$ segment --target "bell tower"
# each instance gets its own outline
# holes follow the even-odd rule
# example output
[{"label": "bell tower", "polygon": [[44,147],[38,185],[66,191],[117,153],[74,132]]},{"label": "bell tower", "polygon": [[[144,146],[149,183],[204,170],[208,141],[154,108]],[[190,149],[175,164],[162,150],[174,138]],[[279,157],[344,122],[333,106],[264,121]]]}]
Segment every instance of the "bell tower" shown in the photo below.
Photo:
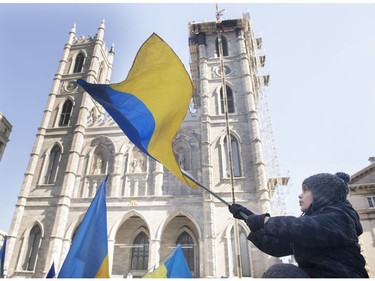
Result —
[{"label": "bell tower", "polygon": [[[189,42],[191,58],[190,66],[192,78],[195,90],[193,100],[195,106],[200,114],[201,138],[202,179],[204,185],[229,202],[241,203],[257,213],[270,212],[270,191],[267,185],[266,169],[263,154],[258,113],[259,92],[260,88],[265,86],[264,82],[267,77],[258,77],[257,72],[259,58],[255,56],[256,43],[248,14],[239,19],[221,20],[219,14],[216,21],[199,23],[193,22],[189,24]],[[220,217],[227,211],[227,207],[207,194],[203,204],[205,218],[204,230],[206,234],[205,246],[213,252],[207,252],[205,260],[210,261],[206,264],[211,276],[215,276],[220,269],[215,266],[215,260],[221,255],[229,255],[219,246],[217,238],[218,230],[224,227]],[[243,276],[260,276],[270,263],[275,261],[254,247],[246,238],[248,229],[242,220],[239,224],[239,234]],[[229,276],[238,276],[235,254],[231,254],[231,262],[228,262]],[[234,241],[234,226],[229,237]],[[231,252],[234,253],[235,244],[232,244]]]},{"label": "bell tower", "polygon": [[[109,83],[114,56],[114,45],[108,51],[104,40],[105,24],[103,20],[99,27],[95,36],[76,37],[76,24],[72,27],[69,33],[58,68],[53,80],[52,86],[44,112],[41,124],[38,130],[19,196],[8,237],[7,258],[8,278],[17,276],[43,278],[54,260],[56,264],[62,252],[71,204],[71,199],[75,191],[74,187],[80,182],[80,160],[87,128],[87,121],[100,115],[103,111],[76,83],[77,79],[82,78],[93,83]],[[35,223],[30,226],[28,222],[31,218]],[[23,233],[27,233],[24,237],[19,237]]]}]

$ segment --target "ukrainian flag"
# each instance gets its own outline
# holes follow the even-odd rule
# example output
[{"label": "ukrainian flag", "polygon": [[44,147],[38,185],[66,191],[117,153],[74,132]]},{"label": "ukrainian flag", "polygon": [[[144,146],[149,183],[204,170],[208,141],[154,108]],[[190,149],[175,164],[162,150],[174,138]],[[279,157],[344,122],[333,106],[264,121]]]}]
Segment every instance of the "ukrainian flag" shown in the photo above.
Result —
[{"label": "ukrainian flag", "polygon": [[2,247],[0,251],[0,278],[4,278],[4,265],[5,257],[6,247],[7,235],[6,237],[5,235],[4,240]]},{"label": "ukrainian flag", "polygon": [[46,278],[56,278],[56,274],[55,269],[54,262],[53,262],[49,271],[47,274]]},{"label": "ukrainian flag", "polygon": [[144,278],[192,278],[192,275],[185,258],[181,245],[178,245],[176,249],[172,253],[164,262],[164,263],[151,273],[145,275]]},{"label": "ukrainian flag", "polygon": [[106,191],[106,183],[107,177],[102,182],[80,225],[71,245],[70,249],[57,277],[59,278],[109,278],[108,248],[107,225]]},{"label": "ukrainian flag", "polygon": [[176,160],[173,150],[173,140],[178,131],[186,115],[192,96],[192,82],[181,61],[170,47],[154,32],[141,47],[137,54],[127,78],[118,84],[91,84],[81,79],[77,81],[97,102],[103,106],[116,122],[133,144],[146,154],[163,164],[167,169],[183,182],[194,188],[198,188],[196,184],[184,176]]}]

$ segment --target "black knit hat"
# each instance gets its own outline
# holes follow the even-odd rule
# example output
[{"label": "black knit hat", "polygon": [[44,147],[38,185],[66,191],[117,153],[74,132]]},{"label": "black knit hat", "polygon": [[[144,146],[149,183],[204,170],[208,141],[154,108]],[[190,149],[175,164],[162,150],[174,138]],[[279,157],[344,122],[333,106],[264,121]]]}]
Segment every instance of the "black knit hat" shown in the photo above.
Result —
[{"label": "black knit hat", "polygon": [[318,174],[311,176],[304,180],[302,184],[306,185],[311,190],[313,197],[313,206],[315,210],[325,206],[345,201],[349,192],[348,184],[350,180],[350,176],[345,173],[340,172],[335,174],[323,173]]}]

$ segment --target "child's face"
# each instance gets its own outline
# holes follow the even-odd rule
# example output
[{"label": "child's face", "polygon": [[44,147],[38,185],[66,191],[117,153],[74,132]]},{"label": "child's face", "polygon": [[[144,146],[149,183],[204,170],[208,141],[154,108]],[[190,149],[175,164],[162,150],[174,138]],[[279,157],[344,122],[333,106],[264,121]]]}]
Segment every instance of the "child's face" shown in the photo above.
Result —
[{"label": "child's face", "polygon": [[307,211],[310,206],[313,202],[313,196],[311,191],[306,185],[302,185],[302,192],[299,196],[298,195],[300,208],[303,213]]}]

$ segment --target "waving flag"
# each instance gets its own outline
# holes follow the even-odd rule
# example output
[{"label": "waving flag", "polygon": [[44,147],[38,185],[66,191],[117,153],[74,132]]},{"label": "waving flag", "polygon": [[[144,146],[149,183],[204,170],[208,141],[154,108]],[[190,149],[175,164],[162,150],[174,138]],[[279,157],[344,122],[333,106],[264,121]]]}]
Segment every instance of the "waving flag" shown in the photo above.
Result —
[{"label": "waving flag", "polygon": [[57,278],[109,278],[108,248],[107,225],[106,191],[106,179],[104,179],[101,184],[82,221],[74,238],[70,249],[59,273]]},{"label": "waving flag", "polygon": [[5,235],[4,240],[2,247],[0,251],[0,278],[4,278],[4,265],[5,257],[6,247],[7,235],[6,237]]},{"label": "waving flag", "polygon": [[125,134],[139,149],[161,163],[180,180],[193,188],[197,188],[196,184],[184,176],[176,160],[173,150],[173,139],[178,132],[187,112],[192,95],[192,82],[181,61],[170,47],[154,32],[141,47],[137,54],[127,78],[122,82],[115,84],[91,84],[81,79],[77,81],[95,100],[105,108]]},{"label": "waving flag", "polygon": [[162,265],[152,272],[144,276],[144,278],[192,278],[192,275],[185,258],[181,245],[178,245],[176,249],[172,253],[164,262]]}]

